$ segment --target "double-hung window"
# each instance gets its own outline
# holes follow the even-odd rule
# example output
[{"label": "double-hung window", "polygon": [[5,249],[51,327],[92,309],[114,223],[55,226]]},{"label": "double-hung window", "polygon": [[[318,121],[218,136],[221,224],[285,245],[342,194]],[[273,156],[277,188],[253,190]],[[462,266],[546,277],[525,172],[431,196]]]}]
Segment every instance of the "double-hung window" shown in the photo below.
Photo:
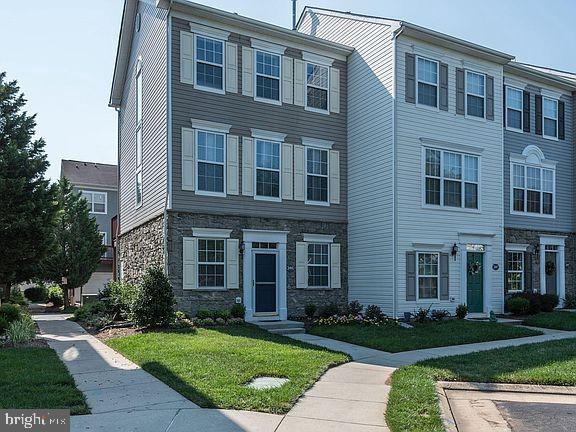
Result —
[{"label": "double-hung window", "polygon": [[136,206],[140,206],[142,203],[142,153],[143,149],[142,140],[142,111],[143,107],[142,100],[142,74],[141,63],[140,60],[137,64],[136,81],[136,154],[135,189],[135,196]]},{"label": "double-hung window", "polygon": [[308,262],[307,266],[308,270],[308,287],[317,288],[325,288],[329,287],[329,249],[330,245],[327,243],[308,243]]},{"label": "double-hung window", "polygon": [[425,204],[429,205],[473,209],[479,209],[479,157],[447,151],[425,148],[425,173],[424,194]]},{"label": "double-hung window", "polygon": [[280,200],[280,151],[281,143],[277,142],[260,139],[256,139],[256,197],[261,199]]},{"label": "double-hung window", "polygon": [[419,253],[417,255],[417,267],[418,299],[438,299],[440,280],[439,261],[439,253]]},{"label": "double-hung window", "polygon": [[512,87],[506,86],[506,126],[508,129],[512,129],[516,131],[523,131],[523,91],[519,89]]},{"label": "double-hung window", "polygon": [[469,116],[483,118],[485,117],[485,101],[486,95],[485,80],[485,76],[486,75],[470,71],[466,71],[465,87],[466,91],[466,114]]},{"label": "double-hung window", "polygon": [[556,100],[545,97],[542,98],[543,110],[543,136],[548,138],[552,138],[556,139],[558,136],[558,101]]},{"label": "double-hung window", "polygon": [[256,50],[256,98],[261,99],[280,102],[280,69],[281,57],[280,55],[258,50]]},{"label": "double-hung window", "polygon": [[198,288],[225,288],[225,239],[206,239],[198,238]]},{"label": "double-hung window", "polygon": [[199,130],[196,131],[197,153],[197,192],[212,195],[220,196],[225,195],[225,134]]},{"label": "double-hung window", "polygon": [[196,35],[195,43],[196,47],[195,63],[196,77],[196,85],[202,88],[214,90],[223,90],[224,60],[224,42],[220,40],[200,35]]},{"label": "double-hung window", "polygon": [[306,148],[307,189],[306,201],[316,203],[328,203],[328,150],[313,148]]},{"label": "double-hung window", "polygon": [[323,112],[328,112],[329,78],[329,67],[312,63],[307,63],[306,68],[307,85],[306,94],[306,107]]},{"label": "double-hung window", "polygon": [[507,251],[507,263],[506,288],[508,293],[516,292],[520,292],[524,290],[524,252],[520,251]]},{"label": "double-hung window", "polygon": [[107,194],[104,192],[99,192],[81,191],[82,196],[86,199],[88,208],[90,213],[97,214],[107,214]]},{"label": "double-hung window", "polygon": [[554,215],[555,172],[552,170],[528,165],[512,164],[512,204],[514,212],[518,212],[534,214],[550,215]]},{"label": "double-hung window", "polygon": [[424,58],[418,56],[417,61],[417,104],[433,107],[438,107],[438,62]]}]

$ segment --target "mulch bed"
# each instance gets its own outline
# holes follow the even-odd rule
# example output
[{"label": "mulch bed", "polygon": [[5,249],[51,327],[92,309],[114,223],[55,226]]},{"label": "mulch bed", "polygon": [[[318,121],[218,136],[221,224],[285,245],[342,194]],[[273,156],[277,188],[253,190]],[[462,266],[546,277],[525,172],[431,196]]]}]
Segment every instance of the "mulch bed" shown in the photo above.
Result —
[{"label": "mulch bed", "polygon": [[16,344],[6,341],[0,340],[0,349],[5,348],[41,348],[48,347],[48,344],[46,340],[42,338],[35,338],[35,339],[26,343]]},{"label": "mulch bed", "polygon": [[143,333],[143,329],[138,327],[125,327],[117,328],[97,329],[93,327],[92,328],[83,326],[89,333],[97,338],[102,341],[106,341],[111,339],[128,336],[140,333]]}]

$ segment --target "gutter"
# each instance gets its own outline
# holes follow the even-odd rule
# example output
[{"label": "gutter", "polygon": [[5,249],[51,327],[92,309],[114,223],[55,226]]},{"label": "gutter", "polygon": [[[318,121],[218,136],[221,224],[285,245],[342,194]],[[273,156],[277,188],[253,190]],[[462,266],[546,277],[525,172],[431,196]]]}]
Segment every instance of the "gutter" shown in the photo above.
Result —
[{"label": "gutter", "polygon": [[576,91],[576,82],[562,77],[520,64],[516,62],[510,62],[504,66],[504,72],[525,76],[542,81],[553,86],[561,86],[567,90],[572,91]]},{"label": "gutter", "polygon": [[171,74],[172,58],[172,47],[171,40],[172,31],[171,10],[172,0],[170,0],[167,10],[166,37],[167,52],[166,67],[167,99],[167,140],[166,144],[167,158],[167,181],[166,198],[163,221],[163,236],[164,258],[164,271],[167,277],[169,277],[168,242],[168,210],[172,208],[172,141],[173,137],[172,130],[172,78]]},{"label": "gutter", "polygon": [[397,38],[402,32],[403,28],[401,26],[393,32],[392,41],[393,71],[393,80],[392,129],[392,163],[393,167],[392,178],[393,200],[392,204],[393,218],[393,232],[392,236],[393,246],[393,269],[392,274],[393,296],[393,317],[397,316],[398,307],[397,282],[396,272],[397,266],[397,214],[396,210],[397,204],[396,176],[397,170],[396,145],[397,137],[396,138],[397,124],[397,87],[396,82],[397,76],[396,72],[397,50]]}]

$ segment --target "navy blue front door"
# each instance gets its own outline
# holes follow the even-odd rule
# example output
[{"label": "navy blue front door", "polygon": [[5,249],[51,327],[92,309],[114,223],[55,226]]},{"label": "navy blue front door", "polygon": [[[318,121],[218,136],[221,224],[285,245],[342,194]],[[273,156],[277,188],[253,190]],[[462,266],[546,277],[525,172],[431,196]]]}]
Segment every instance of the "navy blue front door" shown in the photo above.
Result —
[{"label": "navy blue front door", "polygon": [[255,313],[274,313],[277,311],[276,302],[277,282],[276,267],[276,254],[266,253],[255,253],[254,257],[255,261]]}]

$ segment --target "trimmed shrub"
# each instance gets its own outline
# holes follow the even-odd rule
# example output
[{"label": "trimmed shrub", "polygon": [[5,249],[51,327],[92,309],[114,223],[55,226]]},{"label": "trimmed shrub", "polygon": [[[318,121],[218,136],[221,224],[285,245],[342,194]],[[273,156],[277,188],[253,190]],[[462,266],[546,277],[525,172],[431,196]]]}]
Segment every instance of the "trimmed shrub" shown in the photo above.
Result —
[{"label": "trimmed shrub", "polygon": [[530,301],[522,296],[514,297],[509,299],[506,303],[507,310],[513,314],[518,315],[527,315],[530,311]]},{"label": "trimmed shrub", "polygon": [[461,320],[465,318],[466,317],[468,313],[468,309],[467,305],[463,304],[459,304],[456,309],[456,317]]},{"label": "trimmed shrub", "polygon": [[107,307],[103,301],[96,302],[84,305],[78,308],[74,312],[74,320],[85,322],[89,321],[95,316],[101,316],[107,314]]},{"label": "trimmed shrub", "polygon": [[375,305],[369,305],[366,309],[364,316],[367,320],[374,321],[380,321],[385,319],[386,317],[379,306]]},{"label": "trimmed shrub", "polygon": [[25,306],[28,304],[27,303],[24,296],[22,292],[19,288],[12,288],[9,299],[8,300],[9,303],[16,304],[21,306]]},{"label": "trimmed shrub", "polygon": [[3,316],[0,315],[0,335],[4,334],[9,325],[9,323],[7,319]]},{"label": "trimmed shrub", "polygon": [[413,321],[417,323],[425,323],[429,321],[430,319],[430,310],[431,306],[426,309],[424,308],[419,308],[413,315]]},{"label": "trimmed shrub", "polygon": [[212,318],[213,314],[213,312],[207,309],[199,309],[196,314],[196,318],[201,319]]},{"label": "trimmed shrub", "polygon": [[99,292],[98,296],[106,306],[110,315],[114,319],[131,319],[133,306],[138,294],[138,287],[136,286],[117,281],[110,281],[103,290]]},{"label": "trimmed shrub", "polygon": [[307,318],[312,319],[315,315],[317,310],[317,306],[315,304],[311,303],[307,304],[306,303],[304,310],[305,310],[305,314]]},{"label": "trimmed shrub", "polygon": [[165,326],[171,323],[174,317],[174,306],[175,302],[173,290],[168,280],[161,267],[152,267],[147,270],[144,276],[141,288],[138,292],[133,309],[133,317],[137,324],[149,327]]},{"label": "trimmed shrub", "polygon": [[355,300],[346,305],[345,312],[348,315],[358,315],[362,312],[363,308],[363,306],[359,301]]},{"label": "trimmed shrub", "polygon": [[432,310],[430,314],[430,316],[433,321],[437,321],[439,322],[450,316],[450,313],[446,310]]},{"label": "trimmed shrub", "polygon": [[35,338],[35,326],[33,321],[27,316],[26,316],[21,319],[14,321],[10,323],[6,331],[6,335],[8,338],[8,340],[14,344],[24,343],[29,341]]},{"label": "trimmed shrub", "polygon": [[45,286],[38,285],[38,286],[27,288],[24,292],[24,296],[30,301],[35,303],[45,301],[47,296],[47,290]]},{"label": "trimmed shrub", "polygon": [[324,318],[327,318],[334,315],[338,315],[339,313],[339,306],[333,303],[332,304],[326,305],[321,308],[320,307],[319,315]]},{"label": "trimmed shrub", "polygon": [[544,294],[540,296],[541,304],[541,310],[544,312],[551,312],[558,306],[559,302],[559,298],[557,295],[553,294]]},{"label": "trimmed shrub", "polygon": [[22,318],[22,311],[19,305],[7,303],[0,306],[0,317],[3,317],[7,322],[9,324]]},{"label": "trimmed shrub", "polygon": [[55,284],[51,285],[47,288],[47,301],[53,304],[54,307],[61,307],[64,303],[64,294],[62,289],[59,285]]},{"label": "trimmed shrub", "polygon": [[246,309],[244,305],[242,304],[234,304],[231,309],[230,312],[232,318],[239,318],[244,319],[245,317]]}]

